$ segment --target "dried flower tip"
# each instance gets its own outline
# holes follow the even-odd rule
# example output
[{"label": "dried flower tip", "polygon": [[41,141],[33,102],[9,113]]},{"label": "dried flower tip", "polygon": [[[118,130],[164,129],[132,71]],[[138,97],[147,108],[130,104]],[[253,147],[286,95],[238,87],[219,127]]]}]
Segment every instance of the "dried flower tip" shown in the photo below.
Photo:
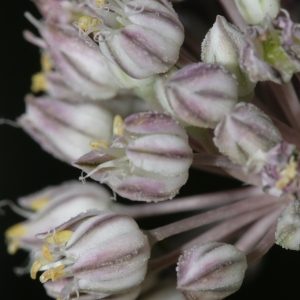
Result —
[{"label": "dried flower tip", "polygon": [[[40,277],[40,281],[44,283],[51,279],[53,281],[71,279],[66,288],[62,288],[65,282],[58,281],[59,296],[63,299],[67,299],[73,294],[77,294],[80,300],[81,293],[91,296],[108,296],[121,293],[131,293],[133,289],[138,288],[145,276],[147,268],[147,264],[150,254],[150,248],[147,237],[141,231],[133,219],[125,215],[108,211],[103,211],[91,210],[75,217],[53,229],[53,234],[45,233],[36,235],[38,238],[47,242],[47,247],[43,247],[40,253],[36,253],[37,260],[33,265],[32,270],[33,278],[38,270],[43,270],[44,272]],[[45,259],[45,255],[55,259],[50,261]]]},{"label": "dried flower tip", "polygon": [[[106,149],[101,146],[95,151],[88,153],[74,162],[75,166],[87,172],[87,176],[82,178],[90,177],[101,182],[109,185],[115,192],[128,199],[146,201],[159,201],[173,198],[177,194],[180,187],[186,182],[188,174],[188,170],[192,160],[192,151],[189,146],[186,132],[178,123],[169,116],[164,114],[152,112],[145,112],[132,115],[125,119],[124,124],[118,116],[116,119],[116,134],[109,148]],[[123,135],[118,135],[124,131]]]},{"label": "dried flower tip", "polygon": [[264,162],[264,154],[282,140],[280,133],[273,123],[270,118],[259,109],[252,104],[238,103],[232,111],[225,116],[223,120],[219,123],[214,132],[215,134],[214,143],[219,148],[220,152],[229,157],[233,163],[237,163],[250,169],[256,169],[256,171],[260,171]]},{"label": "dried flower tip", "polygon": [[231,111],[238,101],[238,94],[236,78],[221,66],[212,64],[199,63],[187,66],[175,73],[165,84],[168,102],[178,118],[188,124],[193,126],[214,128],[230,110]]},{"label": "dried flower tip", "polygon": [[264,190],[270,194],[277,196],[281,196],[283,194],[287,194],[293,197],[298,198],[300,197],[300,169],[299,164],[300,154],[295,145],[289,144],[283,141],[277,144],[276,146],[269,150],[265,156],[265,163],[264,168],[261,173],[263,186]]},{"label": "dried flower tip", "polygon": [[134,78],[140,79],[149,77],[153,75],[166,72],[175,64],[179,56],[179,51],[184,39],[183,27],[178,18],[170,3],[166,1],[150,0],[110,0],[100,6],[87,2],[97,15],[101,16],[102,25],[97,25],[84,33],[89,34],[96,29],[100,31],[93,34],[94,38],[99,44],[100,52],[111,62],[121,69],[128,75]]},{"label": "dried flower tip", "polygon": [[217,242],[212,242],[195,246],[185,252],[179,259],[177,271],[177,287],[187,299],[195,300],[197,299],[202,300],[223,299],[238,290],[242,284],[247,266],[246,257],[243,252],[231,245]]},{"label": "dried flower tip", "polygon": [[299,72],[300,68],[299,57],[297,57],[297,42],[294,42],[292,35],[292,31],[293,25],[288,16],[274,20],[268,19],[264,26],[253,26],[248,28],[241,58],[241,66],[247,73],[252,82],[270,80],[279,84],[288,82],[290,80],[294,73]]},{"label": "dried flower tip", "polygon": [[247,75],[240,67],[239,61],[243,48],[245,38],[243,33],[237,27],[230,23],[222,16],[217,16],[216,21],[207,34],[202,44],[202,50],[201,57],[204,62],[209,63],[214,63],[222,65],[223,67],[236,76],[238,83],[238,93],[240,99],[247,100],[251,100],[256,83],[251,82]]},{"label": "dried flower tip", "polygon": [[235,0],[235,2],[237,6],[239,11],[245,20],[248,24],[258,24],[264,22],[268,16],[272,17],[270,18],[275,18],[278,14],[280,10],[280,0]]},{"label": "dried flower tip", "polygon": [[300,201],[296,200],[289,204],[284,210],[281,216],[278,220],[277,227],[275,235],[276,243],[286,249],[295,250],[300,251]]}]

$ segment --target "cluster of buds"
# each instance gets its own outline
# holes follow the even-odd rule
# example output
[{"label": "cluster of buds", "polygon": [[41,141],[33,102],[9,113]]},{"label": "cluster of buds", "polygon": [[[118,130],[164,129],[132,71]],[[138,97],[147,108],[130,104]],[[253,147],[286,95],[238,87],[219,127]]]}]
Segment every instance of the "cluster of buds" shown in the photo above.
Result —
[{"label": "cluster of buds", "polygon": [[[20,208],[5,199],[0,205],[8,204],[28,219],[10,228],[5,232],[9,253],[13,254],[20,248],[30,251],[31,277],[36,280],[38,274],[49,296],[60,300],[79,299],[144,300],[223,299],[239,289],[248,266],[260,259],[275,242],[287,249],[299,250],[300,144],[299,98],[300,83],[290,79],[300,71],[300,25],[293,23],[287,11],[280,8],[280,0],[251,0],[220,1],[234,25],[218,14],[212,27],[195,48],[191,26],[183,26],[190,18],[187,2],[173,4],[166,0],[33,0],[44,18],[40,22],[27,12],[26,17],[37,29],[41,38],[26,30],[23,37],[41,49],[41,71],[32,76],[32,95],[26,96],[26,113],[17,119],[17,124],[53,156],[83,171],[78,181],[48,188],[19,200]],[[233,177],[255,187],[172,200],[187,181],[191,165],[215,173]],[[202,209],[206,212],[149,230],[141,230],[134,219]],[[151,247],[166,238],[210,224],[208,231],[202,230],[194,240],[188,235],[171,247],[156,248],[152,256]],[[161,203],[125,205],[112,203],[108,192],[99,185],[84,182],[88,177],[107,185],[116,194],[129,200]],[[166,274],[157,272],[177,263],[177,281],[175,285],[175,266],[172,280],[158,280]]]}]

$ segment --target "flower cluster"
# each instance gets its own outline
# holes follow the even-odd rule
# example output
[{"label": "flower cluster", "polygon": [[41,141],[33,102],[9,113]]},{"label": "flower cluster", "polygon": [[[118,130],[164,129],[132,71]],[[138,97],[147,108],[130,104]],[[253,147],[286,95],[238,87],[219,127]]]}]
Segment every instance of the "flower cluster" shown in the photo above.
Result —
[{"label": "flower cluster", "polygon": [[[33,0],[43,18],[39,20],[27,12],[25,16],[36,28],[39,36],[24,30],[25,39],[39,48],[41,53],[41,70],[32,76],[31,94],[26,96],[26,112],[14,123],[31,136],[45,151],[72,167],[78,180],[47,188],[18,200],[19,206],[8,200],[1,200],[0,207],[7,205],[27,219],[7,229],[5,235],[9,254],[15,254],[19,248],[29,252],[29,264],[23,271],[42,283],[48,296],[61,300],[77,299],[88,300],[105,299],[126,300],[223,299],[240,289],[247,268],[257,262],[276,243],[287,249],[300,250],[300,86],[300,24],[294,23],[288,11],[282,8],[279,0],[220,0],[225,16],[214,16],[215,22],[201,38],[194,36],[194,24],[189,1],[143,0]],[[188,180],[190,166],[220,176],[231,177],[241,182],[241,188],[175,198]],[[146,230],[138,221],[149,217],[151,226]],[[165,216],[164,226],[156,225],[156,216]],[[112,190],[112,197],[102,184]],[[172,237],[172,244],[163,240]],[[184,238],[175,238],[178,233]],[[97,183],[85,182],[91,179]]]}]

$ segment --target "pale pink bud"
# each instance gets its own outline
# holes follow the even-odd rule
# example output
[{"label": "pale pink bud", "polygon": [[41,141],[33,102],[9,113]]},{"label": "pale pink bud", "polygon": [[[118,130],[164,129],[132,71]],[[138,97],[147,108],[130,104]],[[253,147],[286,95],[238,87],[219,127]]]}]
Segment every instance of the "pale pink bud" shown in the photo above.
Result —
[{"label": "pale pink bud", "polygon": [[88,2],[101,22],[95,23],[95,26],[89,26],[87,33],[93,32],[95,40],[99,42],[100,52],[110,61],[120,68],[129,76],[140,79],[149,77],[152,75],[166,72],[175,64],[179,56],[179,51],[184,39],[183,27],[171,5],[167,0],[122,0],[120,1],[110,0],[100,5],[95,1]]},{"label": "pale pink bud", "polygon": [[236,5],[239,11],[245,20],[248,24],[258,24],[264,22],[267,18],[267,16],[274,18],[277,16],[280,10],[280,0],[235,0]]},{"label": "pale pink bud", "polygon": [[121,133],[114,138],[109,148],[105,148],[101,142],[98,149],[83,156],[74,162],[74,165],[88,173],[86,177],[90,177],[108,185],[117,193],[126,198],[134,200],[149,201],[159,201],[173,198],[178,192],[182,185],[186,182],[188,175],[188,170],[192,161],[192,151],[189,146],[186,132],[178,123],[169,116],[164,114],[152,112],[145,112],[132,115],[125,119],[124,124],[120,124]]},{"label": "pale pink bud", "polygon": [[106,209],[110,207],[111,202],[109,193],[102,187],[96,184],[88,183],[84,185],[79,182],[71,181],[58,186],[50,187],[44,189],[38,192],[25,197],[20,198],[18,201],[21,207],[25,208],[28,220],[24,221],[13,226],[8,229],[5,234],[8,244],[8,252],[14,254],[20,248],[27,250],[36,250],[42,246],[41,241],[35,238],[36,233],[47,231],[53,228],[58,224],[68,221],[70,218],[90,209]]},{"label": "pale pink bud", "polygon": [[42,148],[56,157],[68,163],[87,152],[89,149],[89,142],[92,140],[107,139],[111,139],[112,125],[113,120],[111,113],[106,109],[94,103],[71,103],[59,101],[48,97],[32,98],[34,97],[27,97],[26,102],[26,113],[19,118],[18,122],[24,130],[38,142]]},{"label": "pale pink bud", "polygon": [[240,98],[248,99],[252,99],[254,89],[256,84],[250,81],[247,74],[241,69],[239,61],[245,38],[243,33],[237,27],[230,23],[222,16],[217,16],[216,21],[207,34],[202,44],[202,50],[201,57],[204,62],[209,63],[216,63],[221,65],[231,73],[236,76],[238,83],[238,93]]},{"label": "pale pink bud", "polygon": [[219,148],[220,152],[229,157],[232,162],[245,166],[249,161],[251,159],[255,158],[255,155],[267,152],[279,142],[282,140],[281,135],[269,117],[254,105],[245,103],[239,103],[232,111],[228,113],[215,129],[214,134],[215,134],[214,143]]},{"label": "pale pink bud", "polygon": [[195,246],[185,252],[179,259],[177,271],[177,288],[182,292],[186,299],[195,300],[199,299],[204,300],[223,299],[238,290],[242,284],[247,266],[246,257],[244,253],[232,245],[222,243],[214,242]]},{"label": "pale pink bud", "polygon": [[275,235],[276,243],[286,249],[294,250],[299,251],[300,249],[300,204],[299,200],[295,200],[286,207],[282,213],[281,217],[278,220],[277,227]]},{"label": "pale pink bud", "polygon": [[167,100],[178,118],[188,124],[193,126],[214,128],[230,110],[231,111],[238,101],[238,88],[236,78],[221,66],[216,64],[197,63],[187,66],[175,73],[165,84]]},{"label": "pale pink bud", "polygon": [[[31,272],[32,277],[35,278],[37,272],[40,270],[45,272],[40,276],[40,281],[44,283],[51,279],[54,281],[65,278],[70,278],[74,280],[66,287],[62,289],[59,295],[61,299],[68,299],[74,295],[79,294],[81,299],[94,299],[90,297],[100,295],[107,296],[122,293],[129,292],[138,287],[144,279],[147,269],[147,264],[150,254],[150,248],[147,236],[144,235],[136,223],[131,217],[109,211],[100,211],[94,210],[80,215],[55,228],[49,233],[38,234],[37,237],[45,242],[41,251],[36,253],[36,260],[32,267]],[[84,295],[89,295],[90,298],[84,298]]]}]

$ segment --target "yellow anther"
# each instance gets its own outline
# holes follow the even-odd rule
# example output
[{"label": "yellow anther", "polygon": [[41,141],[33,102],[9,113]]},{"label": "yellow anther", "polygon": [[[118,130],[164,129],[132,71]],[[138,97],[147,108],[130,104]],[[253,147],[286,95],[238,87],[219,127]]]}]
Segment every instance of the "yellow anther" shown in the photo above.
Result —
[{"label": "yellow anther", "polygon": [[48,244],[44,244],[42,247],[42,253],[44,257],[48,260],[52,262],[55,261],[55,260],[50,251]]},{"label": "yellow anther", "polygon": [[75,232],[68,230],[65,230],[58,232],[53,235],[49,236],[46,238],[46,242],[50,244],[60,244],[67,243],[73,234]]},{"label": "yellow anther", "polygon": [[25,235],[28,231],[28,229],[21,224],[23,223],[18,223],[7,229],[5,233],[6,238],[10,239],[12,238],[21,237]]},{"label": "yellow anther", "polygon": [[63,298],[59,297],[55,300],[63,300],[61,299]]},{"label": "yellow anther", "polygon": [[35,261],[32,266],[30,271],[30,275],[32,279],[36,279],[36,275],[37,273],[40,269],[42,265],[39,261]]},{"label": "yellow anther", "polygon": [[30,203],[30,208],[35,211],[38,211],[48,204],[50,200],[50,198],[41,198],[36,200],[35,200]]},{"label": "yellow anther", "polygon": [[281,177],[276,183],[276,188],[281,190],[282,189],[286,187],[296,176],[297,175],[297,171],[298,163],[293,160],[289,162],[289,163],[285,170],[281,173]]},{"label": "yellow anther", "polygon": [[41,67],[43,72],[47,72],[52,70],[53,69],[53,65],[51,59],[49,55],[45,53],[44,52],[41,56]]},{"label": "yellow anther", "polygon": [[34,93],[43,92],[47,90],[47,84],[45,74],[44,75],[43,71],[32,76],[31,81],[32,79],[31,91]]},{"label": "yellow anther", "polygon": [[105,0],[95,0],[95,4],[97,8],[100,8],[105,4]]},{"label": "yellow anther", "polygon": [[107,149],[108,147],[108,143],[105,141],[92,141],[88,144],[94,149],[97,150],[99,147]]},{"label": "yellow anther", "polygon": [[40,278],[41,283],[44,283],[51,279],[53,281],[54,281],[64,276],[66,273],[62,271],[65,267],[65,265],[61,265],[55,268],[51,268],[45,271],[40,277]]},{"label": "yellow anther", "polygon": [[[101,24],[101,21],[98,19],[94,17],[85,15],[86,16],[81,16],[78,21],[78,25],[83,31],[87,31],[92,29],[96,27],[97,25]],[[96,32],[100,30],[98,30],[93,31]]]},{"label": "yellow anther", "polygon": [[13,255],[18,251],[19,247],[19,242],[15,239],[13,239],[9,241],[8,245],[7,250],[10,255]]},{"label": "yellow anther", "polygon": [[124,123],[122,117],[120,115],[116,115],[113,122],[113,135],[116,136],[122,136],[124,132]]}]

